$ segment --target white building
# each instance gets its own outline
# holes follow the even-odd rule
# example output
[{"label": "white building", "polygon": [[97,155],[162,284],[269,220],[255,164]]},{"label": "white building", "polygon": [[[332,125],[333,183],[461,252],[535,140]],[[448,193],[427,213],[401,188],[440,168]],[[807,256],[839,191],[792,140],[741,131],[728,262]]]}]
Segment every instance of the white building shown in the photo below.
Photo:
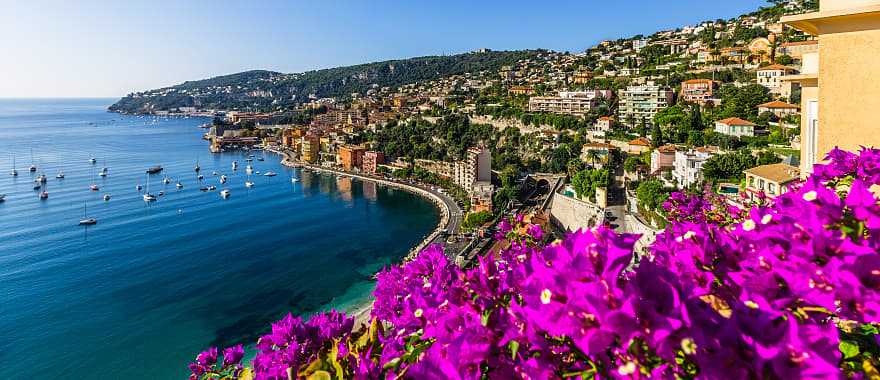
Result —
[{"label": "white building", "polygon": [[790,82],[785,82],[780,79],[787,75],[796,73],[797,71],[789,67],[775,64],[760,68],[756,71],[757,79],[757,83],[769,89],[772,94],[789,96],[791,92]]},{"label": "white building", "polygon": [[676,151],[673,166],[673,179],[679,189],[682,189],[697,183],[703,180],[702,165],[712,156],[709,152],[703,149],[698,148],[693,150],[683,151]]},{"label": "white building", "polygon": [[655,85],[654,82],[650,81],[644,85],[634,86],[630,86],[625,90],[620,92],[619,109],[619,121],[627,124],[631,127],[638,125],[643,119],[647,125],[653,124],[653,118],[658,111],[671,105],[674,100],[674,91],[668,88]]},{"label": "white building", "polygon": [[715,132],[734,137],[751,137],[755,136],[756,124],[750,122],[736,117],[734,117],[721,120],[715,122]]},{"label": "white building", "polygon": [[454,182],[470,193],[477,182],[491,182],[491,153],[486,147],[473,147],[468,149],[465,160],[456,162],[453,168],[453,178]]},{"label": "white building", "polygon": [[557,97],[531,97],[529,100],[529,112],[546,112],[578,116],[582,116],[590,112],[598,103],[598,98],[609,98],[613,95],[611,90],[589,90],[585,91],[569,92],[559,92]]}]

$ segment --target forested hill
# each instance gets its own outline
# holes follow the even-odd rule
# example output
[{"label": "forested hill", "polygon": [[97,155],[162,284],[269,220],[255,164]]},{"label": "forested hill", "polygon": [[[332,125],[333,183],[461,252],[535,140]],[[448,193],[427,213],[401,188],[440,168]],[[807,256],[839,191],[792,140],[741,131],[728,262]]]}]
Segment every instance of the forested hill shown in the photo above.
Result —
[{"label": "forested hill", "polygon": [[497,71],[501,66],[513,64],[519,60],[535,56],[538,51],[490,51],[478,53],[470,53],[447,56],[432,56],[395,60],[289,74],[261,70],[249,71],[202,80],[190,81],[171,87],[129,94],[110,107],[111,111],[130,113],[146,113],[184,107],[196,107],[204,109],[237,109],[266,110],[307,101],[310,94],[319,97],[344,97],[354,93],[364,94],[368,89],[376,87],[393,87],[469,72],[474,73],[485,70]]}]

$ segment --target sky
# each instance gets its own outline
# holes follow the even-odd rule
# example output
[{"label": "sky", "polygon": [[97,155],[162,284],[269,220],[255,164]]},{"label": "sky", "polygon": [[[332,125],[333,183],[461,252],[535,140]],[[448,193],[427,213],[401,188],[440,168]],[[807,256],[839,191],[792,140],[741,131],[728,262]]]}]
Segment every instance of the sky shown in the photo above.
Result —
[{"label": "sky", "polygon": [[542,48],[577,53],[604,39],[623,38],[696,23],[704,20],[733,17],[767,4],[764,0],[630,0],[482,1],[360,0],[287,1],[279,0],[227,1],[188,0],[122,1],[0,0],[0,97],[120,97],[128,93],[173,85],[181,82],[254,69],[272,70],[287,73],[418,56],[461,53],[482,48],[509,50]]}]

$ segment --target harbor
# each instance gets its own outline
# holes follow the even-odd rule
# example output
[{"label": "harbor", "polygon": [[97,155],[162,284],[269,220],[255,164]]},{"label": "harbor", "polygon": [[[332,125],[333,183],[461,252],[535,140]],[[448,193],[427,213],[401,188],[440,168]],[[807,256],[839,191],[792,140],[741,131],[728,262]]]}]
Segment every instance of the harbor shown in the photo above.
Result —
[{"label": "harbor", "polygon": [[[436,228],[441,213],[421,196],[365,181],[281,165],[282,157],[269,152],[236,150],[211,155],[197,127],[206,120],[194,118],[149,118],[105,113],[107,103],[94,101],[60,107],[51,118],[8,115],[0,102],[0,132],[16,138],[0,140],[0,194],[7,194],[0,206],[0,291],[11,295],[0,319],[0,329],[19,344],[6,352],[20,360],[0,370],[1,378],[98,378],[184,378],[191,353],[207,345],[246,341],[286,312],[303,315],[331,308],[353,310],[369,296],[373,285],[372,275],[384,266],[401,260]],[[116,355],[122,349],[156,364],[135,375],[129,362]],[[48,199],[41,200],[33,186],[45,171]],[[41,362],[76,362],[76,366],[44,367]],[[30,146],[34,147],[35,172],[31,173]],[[161,171],[147,177],[146,169],[161,165]],[[11,176],[13,151],[19,175]],[[145,191],[157,197],[156,201],[144,202]],[[37,325],[32,321],[48,319],[49,324]],[[245,166],[254,167],[249,180]],[[228,189],[231,193],[225,200],[220,193]],[[129,337],[123,341],[113,339],[123,334]],[[75,343],[67,338],[72,334],[79,337]],[[96,224],[79,224],[93,218]],[[65,178],[55,178],[62,169]]]}]

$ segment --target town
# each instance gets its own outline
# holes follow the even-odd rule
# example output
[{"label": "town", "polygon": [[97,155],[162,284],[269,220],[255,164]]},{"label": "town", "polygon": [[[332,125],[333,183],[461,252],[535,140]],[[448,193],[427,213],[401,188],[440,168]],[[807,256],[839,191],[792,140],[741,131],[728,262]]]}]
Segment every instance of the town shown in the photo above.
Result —
[{"label": "town", "polygon": [[[221,110],[190,106],[152,110],[152,114],[214,116],[205,136],[212,152],[259,146],[284,154],[294,165],[420,185],[453,200],[452,227],[442,234],[448,244],[455,244],[459,263],[493,248],[489,228],[502,217],[518,213],[558,235],[606,223],[620,232],[642,233],[639,248],[648,246],[665,225],[663,203],[672,191],[715,192],[736,206],[781,194],[831,147],[816,140],[818,39],[814,31],[784,19],[816,9],[815,1],[787,0],[732,19],[709,21],[649,35],[603,42],[581,53],[541,51],[496,71],[471,72],[394,87],[371,86],[369,90],[342,97],[311,97],[290,107],[255,100],[276,96],[269,91],[255,89],[246,93],[255,102]],[[193,99],[233,89],[216,85],[206,90],[189,90]],[[167,95],[172,88],[133,96],[140,97]],[[469,54],[488,54],[487,48]]]}]

